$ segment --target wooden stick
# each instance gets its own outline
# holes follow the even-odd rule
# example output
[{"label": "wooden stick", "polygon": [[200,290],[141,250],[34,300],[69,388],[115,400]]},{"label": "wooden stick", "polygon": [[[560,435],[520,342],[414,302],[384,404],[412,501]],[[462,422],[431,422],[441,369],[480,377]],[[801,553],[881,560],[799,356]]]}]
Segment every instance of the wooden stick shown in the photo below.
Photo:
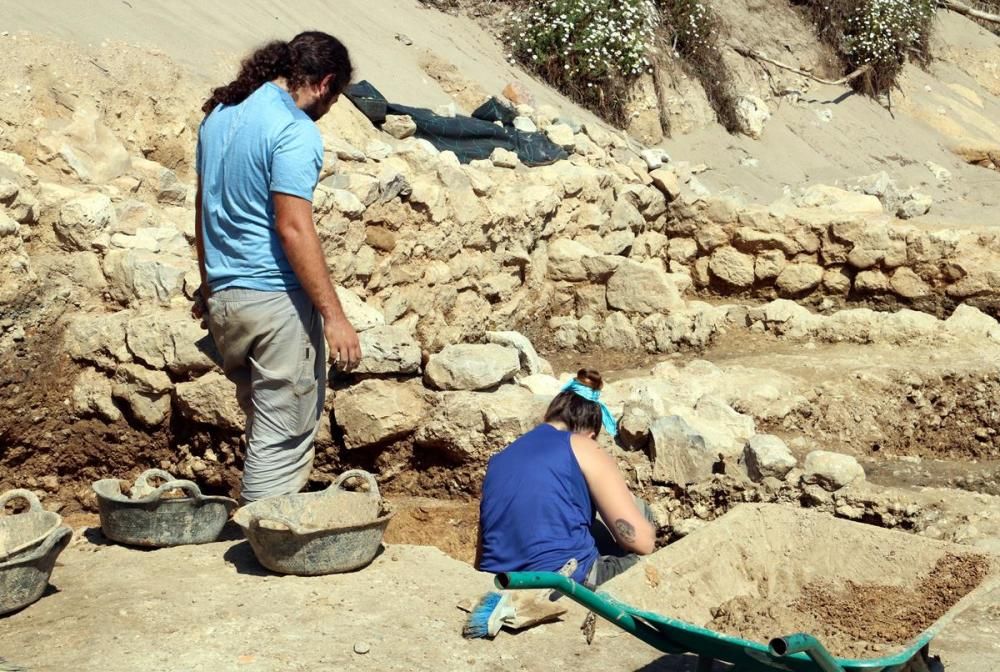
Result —
[{"label": "wooden stick", "polygon": [[938,0],[938,4],[942,7],[969,17],[996,23],[1000,23],[1000,15],[988,13],[968,6],[956,0]]},{"label": "wooden stick", "polygon": [[742,46],[737,44],[730,44],[729,46],[742,56],[767,63],[823,84],[838,86],[846,84],[869,71],[872,67],[868,64],[864,65],[842,78],[837,80],[829,80],[818,77],[806,71],[793,67],[770,58],[759,52]]}]

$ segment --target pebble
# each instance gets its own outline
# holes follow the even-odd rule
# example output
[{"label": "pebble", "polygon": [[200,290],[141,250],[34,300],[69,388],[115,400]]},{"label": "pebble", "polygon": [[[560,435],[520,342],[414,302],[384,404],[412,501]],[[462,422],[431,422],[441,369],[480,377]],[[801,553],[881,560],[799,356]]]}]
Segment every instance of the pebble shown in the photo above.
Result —
[{"label": "pebble", "polygon": [[371,647],[368,643],[359,641],[355,643],[353,649],[355,653],[362,655],[367,654],[370,650]]}]

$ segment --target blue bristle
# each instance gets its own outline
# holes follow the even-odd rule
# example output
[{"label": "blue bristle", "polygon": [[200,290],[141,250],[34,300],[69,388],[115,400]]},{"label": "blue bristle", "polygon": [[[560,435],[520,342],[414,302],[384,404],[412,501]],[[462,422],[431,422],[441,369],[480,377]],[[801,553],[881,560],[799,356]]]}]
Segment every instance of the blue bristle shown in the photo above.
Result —
[{"label": "blue bristle", "polygon": [[494,591],[484,595],[473,609],[468,618],[463,631],[463,637],[468,638],[482,638],[489,636],[489,620],[494,610],[498,605],[502,597],[501,593]]}]

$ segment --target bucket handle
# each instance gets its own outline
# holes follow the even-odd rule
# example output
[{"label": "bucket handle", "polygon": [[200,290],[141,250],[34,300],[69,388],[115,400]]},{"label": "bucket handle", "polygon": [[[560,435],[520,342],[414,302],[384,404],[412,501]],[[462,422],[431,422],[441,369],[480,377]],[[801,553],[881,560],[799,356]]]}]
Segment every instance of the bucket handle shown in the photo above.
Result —
[{"label": "bucket handle", "polygon": [[29,504],[29,512],[44,511],[40,501],[36,495],[31,491],[26,489],[12,489],[0,495],[0,514],[4,513],[6,504],[15,499],[23,499]]},{"label": "bucket handle", "polygon": [[191,497],[197,501],[203,499],[200,489],[195,482],[187,480],[168,480],[146,495],[131,500],[131,501],[141,503],[148,503],[161,500],[164,492],[176,489],[182,490]]},{"label": "bucket handle", "polygon": [[141,473],[135,480],[133,487],[139,486],[140,491],[151,492],[156,489],[149,484],[149,479],[154,478],[158,478],[165,482],[168,482],[176,480],[174,476],[164,470],[156,468],[150,468]]},{"label": "bucket handle", "polygon": [[291,533],[298,536],[306,535],[312,530],[306,530],[300,527],[298,523],[292,521],[286,517],[279,514],[270,513],[266,515],[261,515],[253,514],[249,523],[250,528],[256,531],[261,528],[261,523],[265,521],[276,523],[286,526]]},{"label": "bucket handle", "polygon": [[364,479],[368,484],[370,489],[370,495],[375,498],[381,499],[380,493],[376,479],[371,473],[361,469],[354,469],[345,472],[338,477],[328,489],[333,494],[342,489],[343,484],[348,480],[355,477]]}]

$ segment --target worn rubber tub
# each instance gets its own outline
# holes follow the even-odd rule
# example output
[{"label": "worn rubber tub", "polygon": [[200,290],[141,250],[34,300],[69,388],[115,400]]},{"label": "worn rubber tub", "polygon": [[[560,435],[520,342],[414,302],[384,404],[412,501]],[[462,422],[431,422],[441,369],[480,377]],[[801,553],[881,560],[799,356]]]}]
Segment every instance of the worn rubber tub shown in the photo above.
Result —
[{"label": "worn rubber tub", "polygon": [[[344,473],[325,491],[273,497],[254,502],[237,510],[233,520],[242,527],[259,562],[266,568],[278,573],[310,576],[352,571],[366,566],[375,558],[381,545],[385,530],[392,516],[381,497],[376,481],[370,473],[360,470],[353,470]],[[369,484],[368,493],[343,490],[343,484],[351,478],[362,478]]]},{"label": "worn rubber tub", "polygon": [[[124,544],[147,547],[163,547],[213,542],[217,539],[231,512],[237,505],[236,501],[227,497],[203,495],[196,483],[186,480],[176,480],[167,472],[157,469],[151,469],[142,473],[135,481],[130,496],[123,494],[120,479],[101,479],[92,485],[98,501],[102,531],[105,537]],[[165,482],[154,488],[148,481],[154,477]],[[186,496],[174,497],[170,493],[180,490]]]},{"label": "worn rubber tub", "polygon": [[57,558],[70,542],[73,531],[68,527],[58,526],[45,537],[40,544],[11,556],[5,561],[0,563],[0,616],[22,609],[38,600],[44,593]]},{"label": "worn rubber tub", "polygon": [[[61,524],[61,516],[54,512],[45,511],[37,497],[30,490],[14,489],[0,495],[0,563],[19,553],[37,546],[47,539]],[[27,511],[13,515],[3,515],[6,504],[17,499],[24,500],[28,505]]]}]

